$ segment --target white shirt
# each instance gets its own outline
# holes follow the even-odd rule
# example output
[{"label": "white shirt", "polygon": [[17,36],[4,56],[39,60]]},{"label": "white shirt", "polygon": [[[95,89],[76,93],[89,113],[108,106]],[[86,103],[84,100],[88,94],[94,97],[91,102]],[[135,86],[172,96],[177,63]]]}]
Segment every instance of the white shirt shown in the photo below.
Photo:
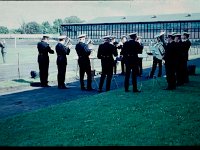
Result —
[{"label": "white shirt", "polygon": [[156,43],[155,43],[153,47],[154,47],[152,50],[152,52],[153,56],[160,60],[162,60],[164,52],[165,52],[165,50],[163,46],[163,43],[162,42],[158,42]]}]

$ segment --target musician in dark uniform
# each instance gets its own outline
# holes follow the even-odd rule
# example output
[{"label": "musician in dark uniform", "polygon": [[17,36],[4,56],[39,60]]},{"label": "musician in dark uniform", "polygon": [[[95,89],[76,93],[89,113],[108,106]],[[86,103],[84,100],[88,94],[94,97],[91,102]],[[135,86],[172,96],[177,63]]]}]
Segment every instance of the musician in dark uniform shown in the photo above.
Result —
[{"label": "musician in dark uniform", "polygon": [[126,70],[124,86],[125,88],[125,92],[129,92],[129,80],[131,72],[132,70],[132,76],[133,92],[140,92],[137,88],[137,82],[138,68],[138,62],[139,60],[138,55],[140,51],[141,47],[141,45],[136,41],[137,35],[136,36],[137,32],[129,34],[129,35],[131,39],[132,40],[128,40],[130,41],[125,42],[121,53],[125,62]]},{"label": "musician in dark uniform", "polygon": [[120,53],[121,65],[121,75],[125,75],[125,65],[124,60],[121,54],[122,48],[123,48],[123,44],[127,41],[127,38],[124,34],[121,38],[121,41],[119,42],[118,49],[121,49]]},{"label": "musician in dark uniform", "polygon": [[[90,91],[93,90],[91,83],[92,85],[92,83],[91,66],[89,56],[91,53],[91,49],[88,48],[88,44],[85,43],[85,40],[86,34],[83,34],[78,36],[79,40],[79,43],[75,45],[77,46],[75,48],[78,56],[78,60],[79,68],[80,78],[81,90],[86,90]],[[85,88],[84,83],[84,76],[85,72],[87,75],[87,89]]]},{"label": "musician in dark uniform", "polygon": [[[139,68],[139,70],[138,75],[141,76],[142,76],[143,67],[142,66],[142,62],[143,58],[139,58],[138,64]],[[140,46],[139,54],[142,54],[143,53],[143,49],[144,47],[141,41],[141,38],[143,37],[139,36],[136,38],[136,41],[140,43],[141,47]]]},{"label": "musician in dark uniform", "polygon": [[168,85],[166,89],[164,90],[175,90],[176,88],[176,76],[175,71],[177,63],[177,50],[175,40],[174,42],[175,37],[175,33],[172,33],[168,35],[168,41],[165,52],[163,59],[165,60],[166,77]]},{"label": "musician in dark uniform", "polygon": [[176,59],[177,63],[176,70],[176,78],[177,82],[176,85],[179,86],[183,85],[184,83],[183,75],[184,71],[184,52],[182,46],[183,46],[181,38],[181,34],[177,33],[175,35],[175,40],[174,40],[176,44],[177,57]]},{"label": "musician in dark uniform", "polygon": [[38,56],[38,60],[40,75],[41,86],[44,87],[51,87],[48,84],[48,76],[49,62],[49,58],[48,53],[53,54],[54,54],[54,50],[52,50],[48,43],[49,37],[47,36],[43,36],[42,41],[37,44],[38,52],[39,52]]},{"label": "musician in dark uniform", "polygon": [[[114,36],[110,36],[111,39],[110,44],[111,44],[117,48],[118,46],[118,42],[116,41],[116,37]],[[118,57],[116,57],[114,61],[113,68],[113,69],[115,76],[117,72],[117,67]]]},{"label": "musician in dark uniform", "polygon": [[66,45],[66,38],[68,37],[64,36],[60,36],[58,37],[59,41],[55,48],[56,49],[57,57],[57,61],[58,75],[57,73],[58,87],[60,89],[68,89],[68,87],[66,87],[64,82],[65,82],[66,69],[67,65],[67,59],[66,55],[69,55],[70,51],[71,45]]},{"label": "musician in dark uniform", "polygon": [[104,81],[107,75],[106,87],[106,91],[110,91],[111,80],[113,75],[113,70],[114,60],[113,56],[117,56],[118,55],[117,53],[117,49],[115,45],[114,47],[114,45],[110,43],[111,38],[110,36],[106,36],[102,38],[106,41],[103,44],[99,45],[98,51],[97,54],[97,58],[100,59],[101,59],[102,73],[100,78],[99,89],[99,90],[97,91],[102,92],[102,88],[104,83]]},{"label": "musician in dark uniform", "polygon": [[182,41],[183,48],[182,46],[183,50],[184,57],[183,55],[184,59],[184,63],[183,61],[184,65],[183,63],[184,69],[183,68],[184,72],[183,73],[184,83],[188,83],[189,81],[189,75],[187,67],[187,63],[189,59],[188,58],[188,54],[191,44],[190,40],[189,39],[189,33],[185,32],[183,34],[183,41],[182,39],[183,43]]}]

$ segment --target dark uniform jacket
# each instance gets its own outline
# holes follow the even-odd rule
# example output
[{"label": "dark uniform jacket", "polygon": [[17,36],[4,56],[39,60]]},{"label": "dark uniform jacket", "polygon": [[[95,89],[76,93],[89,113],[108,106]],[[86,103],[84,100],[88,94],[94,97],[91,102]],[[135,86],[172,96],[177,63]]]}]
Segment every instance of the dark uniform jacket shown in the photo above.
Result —
[{"label": "dark uniform jacket", "polygon": [[183,59],[184,61],[184,56],[183,45],[182,41],[177,42],[175,43],[176,47],[177,55],[177,61],[178,63],[182,63]]},{"label": "dark uniform jacket", "polygon": [[184,41],[182,43],[183,47],[182,45],[183,51],[183,53],[185,61],[189,60],[188,59],[188,54],[191,44],[192,43],[188,40]]},{"label": "dark uniform jacket", "polygon": [[78,60],[79,64],[90,64],[89,55],[91,54],[91,50],[89,49],[87,44],[80,42],[75,46],[77,47],[75,47],[78,57],[80,58]]},{"label": "dark uniform jacket", "polygon": [[125,42],[122,49],[121,53],[123,56],[123,58],[125,62],[125,64],[136,65],[138,65],[138,60],[139,62],[138,54],[141,52],[142,46],[139,44],[140,43],[133,40],[131,40],[126,42]]},{"label": "dark uniform jacket", "polygon": [[171,65],[174,66],[177,64],[178,58],[178,51],[176,43],[173,41],[172,42],[167,44],[166,47],[165,53],[163,59],[165,60],[165,64]]},{"label": "dark uniform jacket", "polygon": [[67,65],[67,59],[66,55],[69,55],[70,51],[70,49],[63,45],[64,44],[58,43],[55,48],[56,49],[57,57],[57,65],[62,64]]},{"label": "dark uniform jacket", "polygon": [[109,63],[113,65],[114,65],[114,60],[113,55],[116,56],[118,55],[117,50],[117,48],[113,45],[108,42],[106,42],[100,45],[99,46],[97,56],[98,59],[101,59],[101,62],[104,63],[104,62]]},{"label": "dark uniform jacket", "polygon": [[49,58],[48,53],[54,54],[54,51],[50,48],[49,44],[43,41],[42,41],[38,43],[37,46],[39,54],[38,56],[38,60],[39,64],[41,62],[49,62]]}]

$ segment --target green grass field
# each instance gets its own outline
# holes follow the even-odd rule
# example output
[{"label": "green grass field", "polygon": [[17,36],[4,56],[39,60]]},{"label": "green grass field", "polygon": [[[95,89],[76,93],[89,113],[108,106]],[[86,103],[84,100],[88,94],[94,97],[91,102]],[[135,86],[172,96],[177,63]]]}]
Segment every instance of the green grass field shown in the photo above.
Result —
[{"label": "green grass field", "polygon": [[198,76],[190,76],[190,84],[180,87],[174,91],[168,91],[162,90],[166,85],[165,78],[159,79],[160,86],[156,83],[153,87],[152,80],[144,81],[143,84],[142,93],[125,93],[123,88],[95,95],[88,98],[83,98],[56,105],[35,111],[0,120],[0,145],[3,146],[139,146],[143,145],[147,146],[172,145],[178,146],[195,145],[200,145],[200,77],[199,79],[200,70],[198,69]]}]

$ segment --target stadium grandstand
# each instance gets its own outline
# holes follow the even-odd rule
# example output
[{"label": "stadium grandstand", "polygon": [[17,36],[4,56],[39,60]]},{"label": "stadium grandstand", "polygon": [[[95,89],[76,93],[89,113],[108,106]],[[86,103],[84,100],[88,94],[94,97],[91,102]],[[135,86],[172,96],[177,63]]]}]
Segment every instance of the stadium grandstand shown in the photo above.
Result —
[{"label": "stadium grandstand", "polygon": [[157,34],[162,31],[166,31],[166,35],[171,32],[176,32],[180,33],[185,32],[189,32],[190,34],[190,38],[194,43],[194,41],[198,41],[200,38],[200,13],[193,13],[189,14],[173,14],[146,16],[125,16],[103,17],[99,17],[84,23],[68,24],[62,24],[61,27],[61,34],[65,34],[66,35],[72,39],[77,39],[78,34],[87,34],[89,38],[93,40],[98,42],[102,36],[109,35],[114,35],[119,39],[122,35],[126,35],[129,33],[133,32],[137,32],[144,40],[144,42],[148,42]]}]

